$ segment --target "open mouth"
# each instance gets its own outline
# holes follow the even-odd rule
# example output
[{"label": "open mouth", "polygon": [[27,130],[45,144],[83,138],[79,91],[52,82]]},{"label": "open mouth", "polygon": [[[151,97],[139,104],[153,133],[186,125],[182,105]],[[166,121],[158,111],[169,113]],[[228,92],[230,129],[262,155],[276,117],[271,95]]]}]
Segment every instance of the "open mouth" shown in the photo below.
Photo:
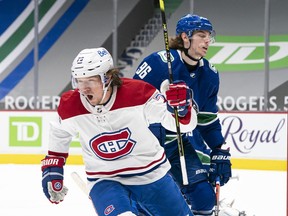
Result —
[{"label": "open mouth", "polygon": [[94,99],[93,98],[93,95],[86,95],[86,97],[90,100]]}]

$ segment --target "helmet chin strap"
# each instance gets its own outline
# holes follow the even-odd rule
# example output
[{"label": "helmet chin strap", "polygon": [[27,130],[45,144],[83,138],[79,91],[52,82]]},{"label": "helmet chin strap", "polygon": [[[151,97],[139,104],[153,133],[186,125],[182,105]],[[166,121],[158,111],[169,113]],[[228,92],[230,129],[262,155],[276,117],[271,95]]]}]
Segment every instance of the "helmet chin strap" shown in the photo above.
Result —
[{"label": "helmet chin strap", "polygon": [[112,82],[111,78],[108,84],[104,84],[103,87],[103,95],[101,101],[99,103],[100,106],[102,104],[105,97],[110,86]]},{"label": "helmet chin strap", "polygon": [[203,57],[203,55],[201,58],[197,59],[191,56],[191,54],[190,56],[188,52],[189,48],[188,49],[184,48],[184,54],[190,59],[197,62],[201,60]]},{"label": "helmet chin strap", "polygon": [[190,43],[189,48],[185,48],[184,46],[184,53],[187,57],[193,61],[197,61],[196,62],[200,61],[203,57],[203,55],[201,58],[197,59],[193,57],[190,55],[189,56],[188,50],[190,49],[192,42],[191,38],[190,40],[189,38]]}]

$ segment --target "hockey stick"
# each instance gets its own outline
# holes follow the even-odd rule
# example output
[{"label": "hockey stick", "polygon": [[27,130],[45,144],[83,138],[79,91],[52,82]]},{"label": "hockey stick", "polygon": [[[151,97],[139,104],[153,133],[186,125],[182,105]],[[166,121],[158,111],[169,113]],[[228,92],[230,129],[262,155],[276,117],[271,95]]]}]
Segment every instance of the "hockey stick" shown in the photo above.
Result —
[{"label": "hockey stick", "polygon": [[[183,141],[181,135],[179,121],[178,112],[176,107],[174,107],[174,113],[176,126],[177,138],[178,146],[180,161],[182,175],[183,181],[183,185],[188,185],[188,179],[187,175],[186,164],[184,154],[184,150]],[[170,83],[173,82],[173,75],[172,71],[170,51],[169,46],[167,25],[165,13],[164,0],[159,0],[159,3],[161,12],[162,22],[164,37],[166,53],[167,57],[167,61],[169,76]]]},{"label": "hockey stick", "polygon": [[89,193],[87,187],[85,183],[82,179],[77,172],[73,172],[72,171],[71,176],[74,181],[83,192],[84,193],[88,196],[89,196]]},{"label": "hockey stick", "polygon": [[220,198],[220,178],[219,175],[216,179],[215,185],[216,183],[215,189],[216,199],[215,212],[215,216],[218,216],[219,212]]},{"label": "hockey stick", "polygon": [[[220,178],[219,175],[216,179],[215,184],[215,193],[216,197],[215,210],[215,216],[218,216],[219,215],[220,207]],[[232,179],[239,181],[239,175],[235,175],[237,176],[233,176],[228,179],[232,180],[234,180]],[[233,205],[234,201],[233,199],[233,203],[232,201],[231,206]]]},{"label": "hockey stick", "polygon": [[233,176],[228,179],[230,180],[235,180],[239,181],[239,175],[235,175],[237,176]]},{"label": "hockey stick", "polygon": [[[74,181],[84,194],[88,196],[88,198],[90,198],[89,196],[89,192],[87,188],[86,184],[77,172],[76,173],[75,171],[71,173],[71,176]],[[96,216],[98,216],[97,211],[96,213],[96,209],[95,208]]]}]

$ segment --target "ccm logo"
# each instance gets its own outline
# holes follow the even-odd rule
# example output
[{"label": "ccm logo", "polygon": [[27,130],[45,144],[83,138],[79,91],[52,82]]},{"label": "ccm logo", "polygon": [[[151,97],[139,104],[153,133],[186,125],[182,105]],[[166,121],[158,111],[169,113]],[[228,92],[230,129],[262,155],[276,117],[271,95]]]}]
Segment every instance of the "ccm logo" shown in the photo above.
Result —
[{"label": "ccm logo", "polygon": [[216,155],[215,154],[212,158],[212,160],[230,160],[230,156]]}]

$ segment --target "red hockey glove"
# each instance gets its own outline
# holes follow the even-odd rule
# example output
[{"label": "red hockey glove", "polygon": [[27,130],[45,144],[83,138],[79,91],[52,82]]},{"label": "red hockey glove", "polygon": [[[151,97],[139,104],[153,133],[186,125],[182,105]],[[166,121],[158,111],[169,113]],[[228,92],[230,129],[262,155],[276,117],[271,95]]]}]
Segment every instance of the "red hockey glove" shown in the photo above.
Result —
[{"label": "red hockey glove", "polygon": [[168,90],[165,92],[167,101],[167,107],[169,112],[174,113],[174,109],[176,106],[178,113],[178,114],[180,117],[184,117],[187,113],[191,102],[192,96],[192,90],[187,86],[185,82],[181,80],[178,80],[168,85]]}]

